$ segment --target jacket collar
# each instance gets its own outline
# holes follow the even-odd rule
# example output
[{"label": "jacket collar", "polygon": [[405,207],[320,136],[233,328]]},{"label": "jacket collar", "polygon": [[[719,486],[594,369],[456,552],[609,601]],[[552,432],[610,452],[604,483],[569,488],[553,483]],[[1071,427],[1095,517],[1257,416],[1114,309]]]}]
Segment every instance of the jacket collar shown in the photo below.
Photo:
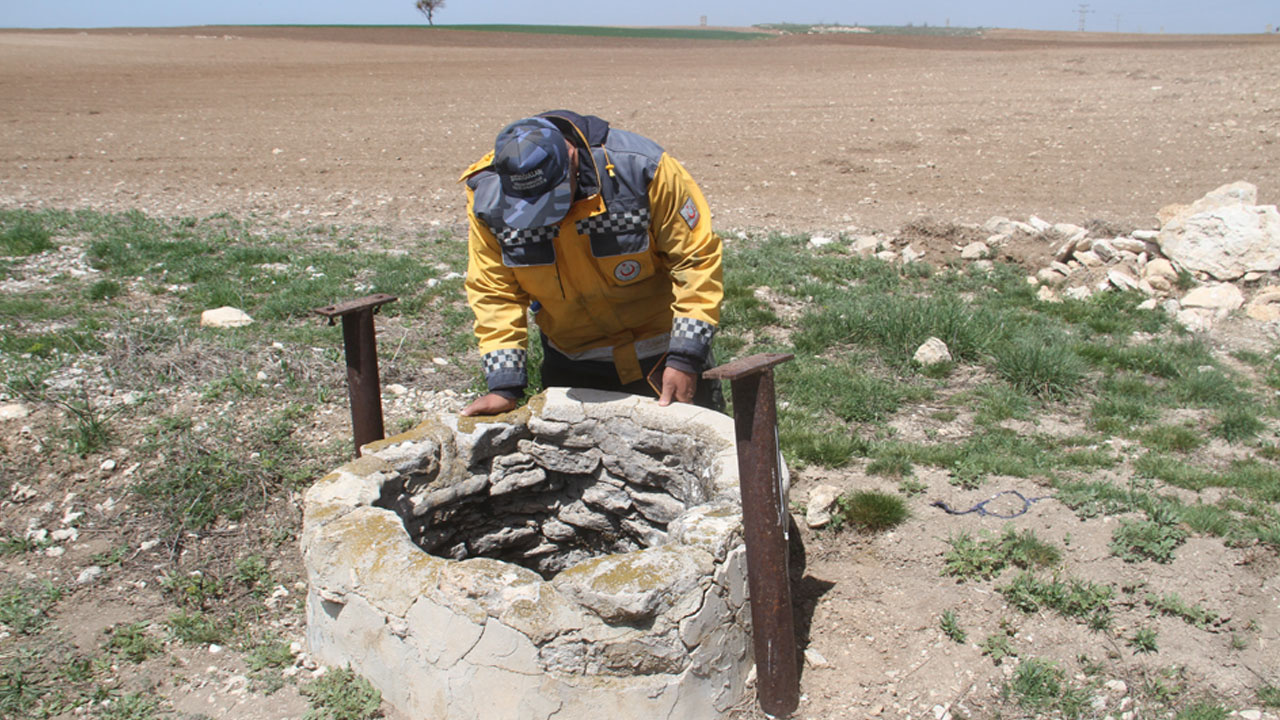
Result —
[{"label": "jacket collar", "polygon": [[600,171],[592,148],[604,146],[609,130],[609,123],[601,118],[589,115],[585,116],[566,110],[552,110],[536,116],[548,119],[558,126],[569,140],[585,152],[579,152],[578,187],[578,198],[588,198],[601,193]]}]

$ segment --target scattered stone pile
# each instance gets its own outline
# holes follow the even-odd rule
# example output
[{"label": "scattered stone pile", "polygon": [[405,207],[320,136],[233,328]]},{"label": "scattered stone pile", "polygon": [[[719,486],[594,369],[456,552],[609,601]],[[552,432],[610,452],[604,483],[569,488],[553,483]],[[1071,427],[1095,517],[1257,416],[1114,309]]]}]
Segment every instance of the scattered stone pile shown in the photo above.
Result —
[{"label": "scattered stone pile", "polygon": [[[979,266],[989,265],[1007,244],[1027,240],[1043,243],[1051,262],[1027,278],[1029,283],[1039,286],[1038,297],[1045,302],[1060,302],[1065,298],[1084,300],[1096,292],[1131,289],[1149,295],[1148,308],[1162,307],[1191,331],[1207,331],[1214,322],[1243,307],[1249,317],[1263,322],[1280,323],[1280,283],[1273,285],[1264,282],[1280,269],[1280,214],[1275,205],[1257,205],[1257,188],[1248,182],[1237,182],[1216,189],[1190,205],[1172,205],[1159,210],[1160,229],[1137,230],[1124,236],[1098,237],[1087,228],[1067,223],[1051,223],[1033,216],[1027,223],[996,216],[977,229],[989,235],[985,240],[954,246],[961,259]],[[895,250],[893,241],[873,235],[859,235],[850,239],[851,249],[858,254],[904,264],[930,258],[909,243]],[[831,236],[819,234],[810,237],[809,245],[817,250],[836,241]],[[924,365],[939,361],[930,357],[916,359]],[[1252,293],[1247,300],[1242,285]]]},{"label": "scattered stone pile", "polygon": [[371,681],[406,716],[448,719],[584,717],[714,719],[742,697],[752,660],[733,421],[724,415],[681,403],[660,409],[652,399],[591,391],[552,389],[512,414],[482,420],[445,415],[400,435],[365,446],[364,455],[317,482],[307,493],[302,546],[308,577],[308,639],[313,657],[327,665],[351,667]]},{"label": "scattered stone pile", "polygon": [[[994,217],[983,227],[994,234],[981,250],[967,247],[962,253],[977,257],[987,247],[997,247],[1019,233],[1054,243],[1053,261],[1028,280],[1041,286],[1038,297],[1047,302],[1060,301],[1062,296],[1081,300],[1096,292],[1114,289],[1139,291],[1151,297],[1149,307],[1161,306],[1191,331],[1206,331],[1217,320],[1247,304],[1243,291],[1232,282],[1257,283],[1280,269],[1280,213],[1274,205],[1257,206],[1257,187],[1243,181],[1218,188],[1188,206],[1176,205],[1163,208],[1158,214],[1161,230],[1138,230],[1125,237],[1095,238],[1084,228],[1069,224],[1051,224],[1033,216],[1028,224]],[[1268,322],[1280,320],[1280,286],[1258,288],[1246,310],[1251,317]]]}]

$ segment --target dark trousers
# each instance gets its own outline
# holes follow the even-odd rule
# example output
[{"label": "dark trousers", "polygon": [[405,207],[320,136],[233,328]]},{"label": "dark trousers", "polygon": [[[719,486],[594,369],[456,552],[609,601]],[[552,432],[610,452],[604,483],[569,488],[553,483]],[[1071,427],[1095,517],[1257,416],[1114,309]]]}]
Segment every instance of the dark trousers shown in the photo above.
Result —
[{"label": "dark trousers", "polygon": [[[620,382],[613,361],[573,360],[551,347],[544,337],[542,341],[543,357],[541,368],[542,383],[544,387],[560,386],[586,388],[627,393],[657,398],[658,394],[646,379],[624,384]],[[719,412],[724,412],[725,404],[719,381],[699,377],[692,403]],[[642,374],[660,388],[664,365],[665,354],[640,360]],[[714,355],[710,352],[700,372],[714,366]]]}]

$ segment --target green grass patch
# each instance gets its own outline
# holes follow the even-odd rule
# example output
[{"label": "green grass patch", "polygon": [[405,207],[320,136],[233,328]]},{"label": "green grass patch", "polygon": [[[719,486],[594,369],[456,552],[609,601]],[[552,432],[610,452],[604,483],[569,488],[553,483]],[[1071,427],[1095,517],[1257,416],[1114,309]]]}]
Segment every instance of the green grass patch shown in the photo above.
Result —
[{"label": "green grass patch", "polygon": [[1078,393],[1085,376],[1086,366],[1072,348],[1051,338],[1028,335],[992,347],[996,372],[1014,387],[1025,393],[1038,398],[1053,400],[1062,399]]},{"label": "green grass patch", "polygon": [[1135,653],[1142,654],[1154,653],[1158,651],[1158,633],[1155,628],[1145,626],[1137,628],[1131,636],[1127,639],[1128,644],[1133,648]]},{"label": "green grass patch", "polygon": [[839,525],[851,527],[861,532],[873,533],[889,530],[905,521],[911,515],[904,500],[898,496],[876,491],[857,491],[840,496],[837,500],[838,510],[836,514]]},{"label": "green grass patch", "polygon": [[1280,707],[1280,687],[1266,684],[1259,688],[1257,692],[1258,702],[1264,706],[1269,707]]},{"label": "green grass patch", "polygon": [[840,467],[845,465],[854,457],[866,455],[871,446],[870,441],[858,434],[854,429],[845,427],[833,427],[831,421],[818,417],[808,416],[792,408],[781,411],[779,419],[779,431],[780,443],[787,461],[799,468],[809,464],[827,467]]},{"label": "green grass patch", "polygon": [[985,656],[990,657],[994,665],[1001,665],[1006,658],[1017,657],[1018,654],[1012,644],[1013,633],[1009,629],[988,635],[980,645],[980,652]]},{"label": "green grass patch", "polygon": [[943,633],[954,642],[958,644],[964,644],[967,638],[967,633],[960,625],[958,617],[953,610],[949,609],[944,611],[940,617],[939,626]]},{"label": "green grass patch", "polygon": [[1020,663],[1002,689],[1002,698],[1011,700],[1024,710],[1032,711],[1038,718],[1058,714],[1069,720],[1080,718],[1089,707],[1093,694],[1086,689],[1074,686],[1067,679],[1065,670],[1052,661],[1036,658],[1030,658]]},{"label": "green grass patch", "polygon": [[1224,470],[1216,472],[1188,464],[1181,459],[1158,453],[1147,453],[1134,461],[1135,472],[1141,477],[1152,478],[1174,486],[1197,491],[1210,487],[1234,488],[1259,501],[1270,503],[1280,502],[1280,469],[1268,462],[1253,459],[1237,460]]},{"label": "green grass patch", "polygon": [[24,211],[0,211],[0,256],[14,257],[29,256],[53,249],[52,235],[38,216]]},{"label": "green grass patch", "polygon": [[930,337],[937,337],[946,344],[954,359],[958,361],[974,360],[991,343],[999,328],[998,317],[948,295],[922,296],[865,292],[839,294],[802,316],[794,340],[797,351],[806,355],[820,355],[832,348],[849,345],[874,347],[889,366],[909,369],[912,357],[919,346]]},{"label": "green grass patch", "polygon": [[43,630],[50,622],[49,613],[57,602],[63,597],[64,591],[51,583],[12,585],[0,595],[0,623],[12,633],[19,635],[33,635]]},{"label": "green grass patch", "polygon": [[227,592],[227,586],[225,582],[210,573],[202,571],[195,571],[185,574],[167,575],[160,580],[160,587],[166,596],[181,607],[194,611],[201,611],[210,607],[212,603],[224,597]]},{"label": "green grass patch", "polygon": [[113,654],[118,655],[135,664],[144,662],[148,658],[158,655],[162,652],[162,645],[156,638],[152,637],[148,630],[148,623],[143,622],[115,625],[105,631],[108,638],[104,648]]},{"label": "green grass patch", "polygon": [[893,458],[893,462],[919,464],[947,469],[952,475],[952,483],[965,488],[978,488],[990,475],[1005,475],[1017,477],[1049,476],[1057,469],[1089,470],[1113,466],[1117,461],[1113,454],[1099,450],[1065,450],[1063,439],[1024,435],[1002,428],[981,431],[963,442],[931,445],[912,443],[885,442],[873,445],[869,453],[874,459]]},{"label": "green grass patch", "polygon": [[214,644],[225,644],[229,639],[234,628],[230,623],[201,612],[190,612],[184,611],[170,615],[166,622],[173,637],[183,643],[203,645]]},{"label": "green grass patch", "polygon": [[998,537],[987,535],[977,538],[967,532],[949,538],[950,549],[944,553],[943,575],[957,578],[961,581],[996,578],[1006,567],[1012,566],[1027,570],[1053,566],[1061,563],[1061,551],[1055,546],[1038,538],[1031,529],[1018,532],[1009,524]]},{"label": "green grass patch", "polygon": [[381,693],[366,680],[347,669],[339,668],[327,673],[317,680],[301,688],[300,692],[310,700],[311,708],[304,717],[304,720],[365,720],[380,717]]},{"label": "green grass patch", "polygon": [[1142,376],[1125,372],[1104,379],[1099,385],[1099,395],[1091,406],[1090,417],[1094,429],[1107,434],[1124,434],[1134,426],[1147,424],[1157,419],[1160,411],[1159,389]]},{"label": "green grass patch", "polygon": [[149,720],[160,717],[160,700],[149,693],[129,693],[122,696],[105,701],[95,715],[102,720]]},{"label": "green grass patch", "polygon": [[1150,520],[1122,520],[1120,526],[1115,530],[1109,547],[1112,554],[1127,562],[1139,562],[1145,560],[1150,560],[1163,564],[1171,563],[1176,550],[1187,538],[1187,532],[1175,524]]},{"label": "green grass patch", "polygon": [[1196,702],[1180,710],[1175,716],[1175,720],[1226,720],[1232,715],[1229,709],[1215,702]]},{"label": "green grass patch", "polygon": [[1255,439],[1266,427],[1253,408],[1246,406],[1226,407],[1220,415],[1217,422],[1210,430],[1214,435],[1234,444],[1244,443]]},{"label": "green grass patch", "polygon": [[1060,319],[1071,325],[1086,329],[1090,334],[1111,336],[1117,338],[1126,338],[1136,332],[1155,333],[1169,326],[1169,317],[1162,311],[1148,310],[1138,307],[1147,298],[1139,293],[1129,292],[1107,292],[1092,294],[1086,301],[1068,299],[1061,303],[1047,303],[1041,310],[1048,316]]},{"label": "green grass patch", "polygon": [[1176,380],[1183,377],[1198,374],[1198,367],[1213,365],[1212,355],[1200,340],[1182,340],[1178,341],[1134,345],[1128,344],[1083,343],[1076,349],[1080,356],[1099,369],[1136,373],[1169,380]]},{"label": "green grass patch", "polygon": [[1111,606],[1114,596],[1114,590],[1111,585],[1099,584],[1072,578],[1061,579],[1057,577],[1046,579],[1024,571],[1015,577],[1009,584],[997,588],[1011,606],[1029,614],[1045,609],[1052,610],[1065,617],[1087,623],[1092,629],[1101,630],[1108,628],[1112,621]]},{"label": "green grass patch", "polygon": [[1175,452],[1185,454],[1190,453],[1203,447],[1206,442],[1202,434],[1196,428],[1185,425],[1160,425],[1148,429],[1140,436],[1144,445],[1153,450],[1164,453]]},{"label": "green grass patch", "polygon": [[974,419],[977,425],[992,426],[1007,419],[1025,419],[1031,416],[1032,406],[1031,398],[1026,394],[1007,384],[1001,383],[992,383],[978,388],[971,394],[963,393],[952,399],[956,402],[966,402],[972,397],[978,399]]},{"label": "green grass patch", "polygon": [[928,394],[927,390],[880,377],[866,371],[861,363],[856,360],[823,361],[817,358],[799,358],[781,366],[776,370],[778,392],[785,394],[789,401],[810,408],[825,408],[836,418],[846,423],[871,422],[883,419],[900,408],[905,402],[921,399]]},{"label": "green grass patch", "polygon": [[33,651],[19,651],[0,662],[0,717],[9,718],[34,717],[37,709],[42,709],[42,700],[50,695],[55,689],[56,681],[42,664],[37,654]]},{"label": "green grass patch", "polygon": [[85,298],[92,302],[101,302],[109,300],[122,294],[123,288],[120,283],[114,280],[104,279],[95,282],[88,287],[85,292]]},{"label": "green grass patch", "polygon": [[267,670],[287,667],[295,661],[289,643],[273,635],[256,641],[251,644],[245,656],[246,662],[251,672],[260,672]]},{"label": "green grass patch", "polygon": [[1176,593],[1169,593],[1162,595],[1150,593],[1144,596],[1143,601],[1155,614],[1166,615],[1180,618],[1188,624],[1204,630],[1218,618],[1218,613],[1196,604],[1188,604]]}]

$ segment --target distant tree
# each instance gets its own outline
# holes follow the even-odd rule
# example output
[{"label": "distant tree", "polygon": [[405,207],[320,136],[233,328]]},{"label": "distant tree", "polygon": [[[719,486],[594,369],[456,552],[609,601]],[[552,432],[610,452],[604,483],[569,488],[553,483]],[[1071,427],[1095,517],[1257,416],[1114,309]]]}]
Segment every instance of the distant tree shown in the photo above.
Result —
[{"label": "distant tree", "polygon": [[445,4],[445,0],[416,0],[415,7],[426,16],[430,25],[433,25],[433,16],[434,12],[444,8]]}]

